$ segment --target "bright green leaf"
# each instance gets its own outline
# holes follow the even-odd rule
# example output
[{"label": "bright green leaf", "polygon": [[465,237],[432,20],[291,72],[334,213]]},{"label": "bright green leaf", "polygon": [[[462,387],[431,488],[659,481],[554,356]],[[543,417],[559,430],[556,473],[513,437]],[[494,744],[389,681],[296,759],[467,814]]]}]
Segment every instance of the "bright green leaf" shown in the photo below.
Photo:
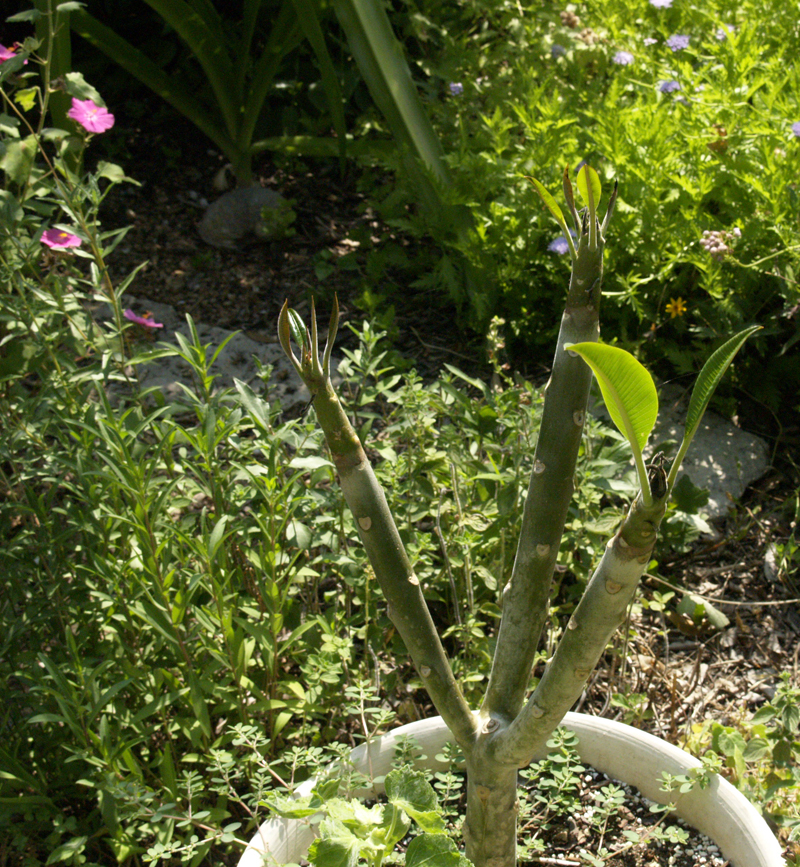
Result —
[{"label": "bright green leaf", "polygon": [[387,776],[385,783],[387,797],[390,803],[408,813],[425,831],[436,833],[444,830],[444,821],[438,809],[438,800],[434,789],[426,779],[424,773],[407,767],[391,771]]},{"label": "bright green leaf", "polygon": [[320,837],[311,844],[308,854],[309,861],[318,867],[356,867],[361,846],[360,840],[340,822],[329,819],[324,819],[319,826]]},{"label": "bright green leaf", "polygon": [[[602,189],[600,180],[595,170],[585,163],[578,172],[577,181],[578,190],[582,198],[588,207],[591,203],[596,211],[600,201]],[[589,198],[589,186],[590,186],[592,198]]]},{"label": "bright green leaf", "polygon": [[471,867],[471,862],[457,851],[454,841],[446,835],[440,834],[423,834],[411,840],[406,853],[405,867]]},{"label": "bright green leaf", "polygon": [[693,389],[687,413],[686,428],[684,441],[693,437],[713,394],[726,371],[737,353],[748,337],[761,328],[761,326],[751,326],[736,335],[721,346],[712,354],[703,367]]},{"label": "bright green leaf", "polygon": [[649,372],[629,353],[621,348],[604,344],[588,342],[580,344],[566,345],[566,350],[580,354],[592,369],[598,381],[607,409],[614,423],[631,444],[635,451],[641,453],[656,421],[658,410],[658,398],[655,385]]},{"label": "bright green leaf", "polygon": [[35,104],[37,92],[36,88],[19,89],[14,96],[14,101],[18,103],[22,108],[25,111],[32,109]]},{"label": "bright green leaf", "polygon": [[563,214],[559,206],[554,198],[539,181],[533,178],[529,178],[538,192],[544,203],[562,227],[565,223]]},{"label": "bright green leaf", "polygon": [[69,95],[82,100],[91,100],[98,105],[105,105],[99,93],[93,86],[86,82],[82,73],[78,72],[69,72],[64,77],[64,86],[66,91]]}]

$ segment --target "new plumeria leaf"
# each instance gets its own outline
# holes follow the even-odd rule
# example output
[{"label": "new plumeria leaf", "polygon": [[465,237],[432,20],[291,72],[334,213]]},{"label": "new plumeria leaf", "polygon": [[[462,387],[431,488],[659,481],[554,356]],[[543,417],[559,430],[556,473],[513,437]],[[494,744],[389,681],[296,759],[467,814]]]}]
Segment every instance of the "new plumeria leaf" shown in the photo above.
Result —
[{"label": "new plumeria leaf", "polygon": [[577,352],[591,367],[599,383],[606,407],[614,423],[631,444],[635,454],[641,454],[656,421],[658,410],[658,398],[655,385],[649,372],[628,352],[618,347],[596,343],[566,344],[567,351]]},{"label": "new plumeria leaf", "polygon": [[300,315],[293,309],[289,309],[288,314],[289,322],[292,338],[300,350],[304,352],[308,340],[306,327]]},{"label": "new plumeria leaf", "polygon": [[533,184],[544,203],[562,227],[566,225],[563,214],[559,206],[554,198],[539,181],[533,178],[528,178]]},{"label": "new plumeria leaf", "polygon": [[686,430],[684,437],[684,441],[693,437],[714,392],[738,351],[750,335],[761,328],[761,326],[751,326],[734,336],[715,351],[706,362],[702,369],[693,389],[687,413]]},{"label": "new plumeria leaf", "polygon": [[421,771],[416,771],[408,767],[391,771],[386,777],[385,784],[387,798],[391,804],[401,809],[414,819],[425,831],[436,833],[444,830],[444,821],[438,810],[438,801],[435,791]]},{"label": "new plumeria leaf", "polygon": [[414,838],[409,844],[405,860],[406,867],[471,867],[471,862],[457,851],[455,843],[449,836],[442,834],[423,834]]},{"label": "new plumeria leaf", "polygon": [[[602,190],[601,183],[597,172],[585,163],[578,172],[577,181],[578,190],[582,198],[588,207],[592,205],[595,210],[599,204]],[[589,197],[589,186],[591,189],[591,200]]]}]

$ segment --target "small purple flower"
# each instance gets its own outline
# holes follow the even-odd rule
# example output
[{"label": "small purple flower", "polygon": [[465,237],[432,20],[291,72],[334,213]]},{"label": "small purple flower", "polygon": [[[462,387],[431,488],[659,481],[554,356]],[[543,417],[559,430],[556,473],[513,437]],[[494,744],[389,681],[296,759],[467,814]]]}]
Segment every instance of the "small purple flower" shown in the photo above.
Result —
[{"label": "small purple flower", "polygon": [[137,315],[129,308],[122,311],[125,318],[135,323],[148,328],[164,328],[163,323],[157,323],[152,318],[144,317]]},{"label": "small purple flower", "polygon": [[681,89],[681,86],[679,82],[674,80],[669,81],[663,80],[658,82],[658,87],[661,93],[671,93]]},{"label": "small purple flower", "polygon": [[791,130],[794,136],[800,138],[800,122],[797,122],[791,125]]},{"label": "small purple flower", "polygon": [[553,240],[548,246],[548,251],[554,252],[560,255],[566,254],[569,250],[569,246],[566,237],[560,236]]},{"label": "small purple flower", "polygon": [[453,96],[457,96],[463,94],[463,87],[462,83],[458,82],[453,82],[449,84],[449,88],[450,92]]},{"label": "small purple flower", "polygon": [[612,61],[617,64],[625,66],[626,65],[630,65],[634,60],[634,56],[632,53],[625,51],[619,51],[613,56]]},{"label": "small purple flower", "polygon": [[674,53],[688,47],[690,40],[690,36],[686,35],[673,35],[666,40],[667,45]]},{"label": "small purple flower", "polygon": [[650,37],[648,37],[643,40],[644,46],[648,47],[657,43],[658,41],[657,39]]},{"label": "small purple flower", "polygon": [[553,58],[557,58],[566,55],[567,51],[566,48],[558,44],[554,44],[551,48],[551,54]]},{"label": "small purple flower", "polygon": [[[562,255],[569,251],[569,244],[565,236],[561,235],[549,243],[547,250]],[[571,236],[574,238],[575,234],[574,230],[570,228],[569,231]]]},{"label": "small purple flower", "polygon": [[673,0],[650,0],[651,5],[657,8],[670,8],[672,4]]}]

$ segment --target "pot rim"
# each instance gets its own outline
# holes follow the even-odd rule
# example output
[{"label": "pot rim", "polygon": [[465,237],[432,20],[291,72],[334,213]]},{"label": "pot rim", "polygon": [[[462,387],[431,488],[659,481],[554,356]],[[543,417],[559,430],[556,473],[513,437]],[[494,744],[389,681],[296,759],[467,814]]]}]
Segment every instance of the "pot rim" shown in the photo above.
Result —
[{"label": "pot rim", "polygon": [[[651,734],[613,720],[569,712],[559,724],[579,736],[578,752],[583,761],[612,778],[635,786],[646,798],[663,803],[665,793],[660,790],[662,771],[673,775],[684,774],[703,763],[683,750]],[[780,844],[755,806],[731,784],[719,775],[713,775],[705,788],[696,787],[687,793],[672,795],[676,815],[713,840],[733,867],[785,867]],[[427,759],[416,762],[420,766],[436,770],[446,768],[435,757],[452,737],[440,716],[405,724],[351,751],[351,761],[359,771],[378,777],[390,771],[396,740],[403,736],[414,736]],[[238,867],[260,867],[298,861],[314,838],[313,829],[298,820],[271,818],[262,823],[238,862]],[[315,782],[311,779],[299,785],[295,792],[301,796],[310,792]],[[382,786],[376,785],[353,795],[381,794]]]}]

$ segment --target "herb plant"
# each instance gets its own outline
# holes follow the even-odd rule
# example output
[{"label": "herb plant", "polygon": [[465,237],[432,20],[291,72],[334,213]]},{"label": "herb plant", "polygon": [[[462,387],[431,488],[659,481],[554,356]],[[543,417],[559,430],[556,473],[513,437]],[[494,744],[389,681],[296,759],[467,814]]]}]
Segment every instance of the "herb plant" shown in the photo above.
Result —
[{"label": "herb plant", "polygon": [[[563,189],[575,235],[574,242],[563,213],[553,197],[537,180],[532,183],[561,227],[572,259],[572,273],[545,401],[511,579],[502,591],[502,611],[490,676],[480,709],[474,713],[464,698],[430,614],[395,521],[363,447],[338,398],[330,377],[330,357],[338,326],[338,308],[334,305],[325,348],[321,355],[313,306],[310,328],[285,304],[277,326],[281,345],[312,394],[315,411],[337,469],[344,497],[354,516],[363,545],[388,604],[388,614],[403,639],[425,688],[464,754],[469,780],[464,834],[467,857],[478,867],[513,867],[516,863],[516,775],[544,745],[567,710],[577,699],[613,632],[622,621],[650,556],[681,463],[716,386],[754,326],[731,338],[712,354],[698,377],[689,406],[684,438],[671,465],[658,456],[647,465],[642,453],[659,409],[656,388],[649,374],[631,355],[618,347],[598,343],[604,246],[616,199],[616,186],[601,222],[597,214],[602,192],[599,176],[585,164],[578,173],[578,189],[586,207],[579,215],[568,170],[564,174]],[[609,541],[566,630],[530,698],[526,696],[540,635],[546,620],[553,573],[573,488],[573,479],[583,430],[592,372],[596,376],[611,417],[632,448],[640,489],[622,523]]]}]

